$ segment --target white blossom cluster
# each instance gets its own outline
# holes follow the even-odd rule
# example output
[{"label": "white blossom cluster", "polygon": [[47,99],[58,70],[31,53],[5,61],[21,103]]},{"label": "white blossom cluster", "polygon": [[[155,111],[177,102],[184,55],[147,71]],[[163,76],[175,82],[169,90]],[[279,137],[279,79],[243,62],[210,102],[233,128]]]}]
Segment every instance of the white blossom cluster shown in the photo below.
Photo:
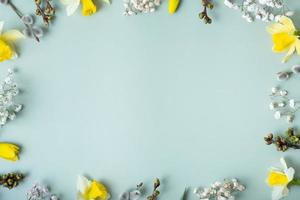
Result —
[{"label": "white blossom cluster", "polygon": [[27,200],[58,200],[58,197],[54,194],[52,194],[46,186],[38,184],[35,184],[27,193]]},{"label": "white blossom cluster", "polygon": [[239,5],[235,0],[224,0],[224,4],[228,7],[235,10],[239,10],[242,14],[242,16],[245,20],[249,22],[253,22],[256,19],[261,20],[265,22],[274,21],[278,21],[279,18],[284,15],[289,17],[293,15],[294,14],[292,11],[288,10],[286,5],[284,4],[283,0],[242,0]]},{"label": "white blossom cluster", "polygon": [[300,107],[299,102],[298,102],[294,99],[290,99],[288,96],[288,91],[284,90],[282,90],[278,87],[273,87],[271,91],[272,91],[271,95],[270,96],[272,100],[269,106],[269,109],[273,111],[274,111],[274,118],[278,120],[284,118],[286,118],[286,120],[288,123],[292,123],[294,121],[296,112]]},{"label": "white blossom cluster", "polygon": [[19,94],[19,90],[15,82],[14,77],[14,73],[12,69],[10,69],[9,68],[7,77],[2,82],[0,85],[0,124],[1,126],[5,125],[8,120],[12,120],[16,118],[16,113],[20,112],[22,108],[22,104],[15,103],[15,97]]},{"label": "white blossom cluster", "polygon": [[124,6],[125,8],[124,15],[129,16],[135,15],[139,13],[147,13],[154,12],[159,5],[160,7],[161,1],[162,0],[124,0]]},{"label": "white blossom cluster", "polygon": [[210,199],[219,200],[234,200],[235,198],[234,194],[235,195],[238,192],[242,192],[246,189],[244,185],[240,184],[237,179],[233,179],[227,180],[227,179],[222,182],[218,181],[214,183],[209,187],[205,188],[196,188],[194,192],[199,198],[201,200],[212,200]]}]

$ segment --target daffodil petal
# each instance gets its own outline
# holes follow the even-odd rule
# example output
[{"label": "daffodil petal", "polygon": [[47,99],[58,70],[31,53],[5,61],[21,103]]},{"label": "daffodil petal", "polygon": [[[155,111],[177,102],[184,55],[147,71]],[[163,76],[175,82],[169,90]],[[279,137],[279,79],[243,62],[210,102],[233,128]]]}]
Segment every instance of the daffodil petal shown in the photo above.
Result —
[{"label": "daffodil petal", "polygon": [[12,43],[20,39],[26,38],[25,37],[20,31],[16,30],[10,30],[8,31],[7,31],[1,35],[1,38],[6,41],[10,43]]},{"label": "daffodil petal", "polygon": [[3,29],[4,25],[4,21],[0,21],[0,34],[2,34]]},{"label": "daffodil petal", "polygon": [[77,196],[76,200],[85,200],[82,194],[77,194]]},{"label": "daffodil petal", "polygon": [[282,32],[286,32],[289,30],[281,24],[277,23],[274,24],[272,24],[267,27],[267,29],[266,29],[269,34],[274,34]]},{"label": "daffodil petal", "polygon": [[69,16],[73,15],[78,8],[80,4],[80,0],[62,0],[63,4],[67,5],[66,6],[67,17],[68,16]]},{"label": "daffodil petal", "polygon": [[279,19],[279,22],[277,23],[272,24],[267,27],[267,32],[271,34],[282,33],[284,32],[289,34],[293,34],[295,30],[296,30],[294,25],[291,19],[287,17],[283,16]]},{"label": "daffodil petal", "polygon": [[290,33],[292,33],[296,30],[292,20],[288,17],[284,16],[282,16],[281,18],[280,16],[279,23],[280,23],[286,27]]},{"label": "daffodil petal", "polygon": [[60,0],[61,3],[65,5],[67,5],[71,4],[74,0]]},{"label": "daffodil petal", "polygon": [[86,190],[90,187],[91,183],[91,181],[89,181],[86,177],[79,175],[77,179],[77,190],[82,194],[84,194]]},{"label": "daffodil petal", "polygon": [[283,16],[279,19],[279,22],[277,23],[272,24],[267,27],[267,32],[271,34],[281,33],[284,32],[289,34],[293,34],[295,30],[296,30],[294,25],[291,19],[287,17]]},{"label": "daffodil petal", "polygon": [[296,48],[296,47],[294,44],[289,50],[285,56],[282,61],[282,63],[284,63],[290,59],[291,55],[295,52]]},{"label": "daffodil petal", "polygon": [[293,180],[294,179],[295,169],[291,167],[287,169],[283,172],[286,174],[286,175],[289,181],[289,182]]},{"label": "daffodil petal", "polygon": [[285,187],[277,186],[278,187],[274,187],[272,193],[272,200],[278,200],[286,196],[287,194],[287,193],[283,191],[285,191]]},{"label": "daffodil petal", "polygon": [[288,195],[289,191],[290,190],[286,187],[285,186],[282,192],[283,197],[289,196]]},{"label": "daffodil petal", "polygon": [[103,2],[107,4],[111,4],[111,1],[109,0],[102,0]]},{"label": "daffodil petal", "polygon": [[298,55],[300,55],[300,40],[297,40],[296,43],[296,50]]},{"label": "daffodil petal", "polygon": [[280,163],[281,163],[284,169],[285,170],[289,169],[288,168],[285,160],[282,156],[280,159]]}]

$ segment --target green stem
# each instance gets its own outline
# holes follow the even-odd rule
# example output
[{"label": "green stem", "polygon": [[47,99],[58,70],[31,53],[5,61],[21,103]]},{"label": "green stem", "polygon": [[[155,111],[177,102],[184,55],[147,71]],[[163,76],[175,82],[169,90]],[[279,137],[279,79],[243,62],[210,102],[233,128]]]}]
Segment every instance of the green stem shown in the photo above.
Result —
[{"label": "green stem", "polygon": [[299,30],[295,30],[294,33],[295,36],[300,36],[300,31]]},{"label": "green stem", "polygon": [[289,186],[300,186],[300,179],[294,178],[289,184]]}]

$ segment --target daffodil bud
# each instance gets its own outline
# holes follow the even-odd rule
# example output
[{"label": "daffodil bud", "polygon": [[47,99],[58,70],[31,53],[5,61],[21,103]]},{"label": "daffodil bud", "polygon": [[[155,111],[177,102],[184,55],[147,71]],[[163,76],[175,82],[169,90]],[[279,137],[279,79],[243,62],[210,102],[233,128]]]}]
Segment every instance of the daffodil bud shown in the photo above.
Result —
[{"label": "daffodil bud", "polygon": [[179,5],[180,1],[181,0],[169,0],[168,10],[170,14],[171,14],[175,13]]},{"label": "daffodil bud", "polygon": [[19,150],[20,148],[16,145],[8,143],[0,143],[0,157],[7,160],[13,161],[17,161],[19,159],[18,154],[19,156]]}]

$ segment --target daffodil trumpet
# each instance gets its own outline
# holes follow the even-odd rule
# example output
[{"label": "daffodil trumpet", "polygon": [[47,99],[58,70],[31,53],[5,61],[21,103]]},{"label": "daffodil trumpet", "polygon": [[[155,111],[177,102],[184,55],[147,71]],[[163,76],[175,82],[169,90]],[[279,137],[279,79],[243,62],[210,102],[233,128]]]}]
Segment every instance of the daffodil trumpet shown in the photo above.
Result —
[{"label": "daffodil trumpet", "polygon": [[268,177],[266,181],[269,186],[273,189],[272,194],[272,200],[278,200],[288,196],[289,191],[289,187],[295,185],[300,186],[300,179],[296,179],[294,176],[295,172],[295,169],[291,167],[288,167],[284,158],[281,158],[280,161],[282,165],[282,168],[272,168],[269,170]]},{"label": "daffodil trumpet", "polygon": [[271,34],[273,43],[273,47],[272,50],[277,53],[287,52],[287,53],[283,59],[282,62],[286,62],[291,57],[292,53],[293,55],[296,51],[299,56],[300,54],[300,31],[296,29],[293,22],[289,17],[283,16],[279,18],[278,22],[271,25],[267,27],[267,31]]}]

